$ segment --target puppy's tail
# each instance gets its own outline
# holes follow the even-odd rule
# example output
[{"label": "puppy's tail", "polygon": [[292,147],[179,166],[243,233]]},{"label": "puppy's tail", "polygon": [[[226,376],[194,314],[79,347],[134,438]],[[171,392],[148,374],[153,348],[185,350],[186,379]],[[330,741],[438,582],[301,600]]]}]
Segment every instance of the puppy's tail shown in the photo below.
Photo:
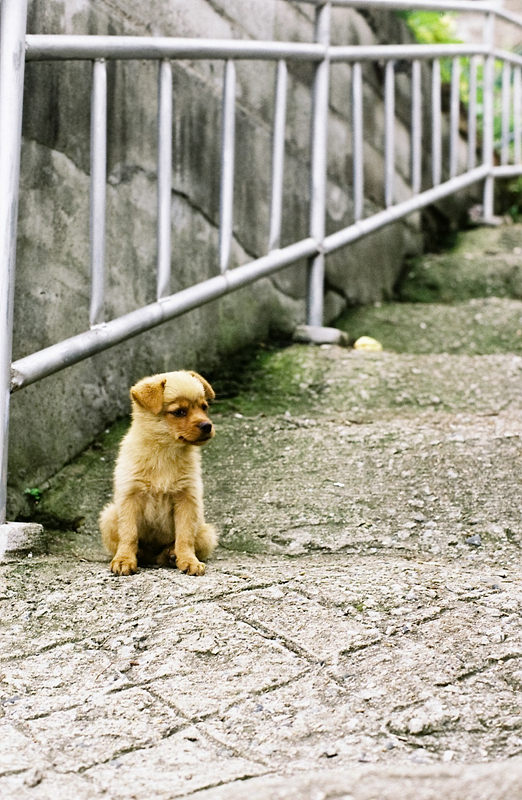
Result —
[{"label": "puppy's tail", "polygon": [[115,555],[118,545],[118,518],[116,505],[113,502],[104,507],[100,515],[99,521],[99,525],[105,547],[111,555]]},{"label": "puppy's tail", "polygon": [[203,523],[199,529],[196,536],[195,547],[195,552],[198,559],[205,561],[209,558],[217,545],[218,541],[218,536],[213,525]]}]

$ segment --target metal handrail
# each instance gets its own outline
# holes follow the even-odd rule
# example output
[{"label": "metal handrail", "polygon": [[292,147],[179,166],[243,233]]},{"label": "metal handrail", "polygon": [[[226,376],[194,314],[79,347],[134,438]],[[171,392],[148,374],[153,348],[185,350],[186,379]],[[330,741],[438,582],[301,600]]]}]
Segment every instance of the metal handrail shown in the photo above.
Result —
[{"label": "metal handrail", "polygon": [[[308,259],[308,323],[322,324],[325,262],[327,255],[386,225],[479,181],[484,181],[484,217],[493,215],[493,179],[522,174],[522,57],[494,46],[494,21],[499,18],[522,28],[522,18],[479,0],[299,0],[316,7],[314,43],[120,36],[25,35],[26,0],[2,0],[0,29],[0,318],[6,325],[0,332],[0,448],[2,455],[0,482],[0,524],[5,520],[9,394],[32,383],[298,261]],[[91,121],[91,273],[90,330],[11,363],[13,298],[24,59],[24,49],[26,62],[80,60],[93,62]],[[158,119],[158,214],[157,301],[115,319],[105,321],[105,230],[107,115],[107,60],[155,59],[159,70]],[[224,64],[222,146],[218,260],[221,274],[170,295],[172,128],[172,64],[173,59],[221,59]],[[235,158],[235,61],[258,60],[276,62],[268,253],[244,265],[229,270],[233,230],[233,201]],[[484,18],[484,36],[481,44],[332,45],[330,14],[333,7],[437,10],[481,13]],[[280,248],[284,169],[287,63],[302,60],[314,64],[311,152],[311,199],[308,237]],[[331,66],[342,63],[351,64],[353,188],[353,223],[327,236],[325,229],[329,81]],[[376,60],[384,65],[384,210],[364,217],[363,63]],[[411,62],[411,198],[397,202],[395,151],[395,64],[398,60]],[[470,87],[468,156],[465,170],[458,175],[460,58],[470,59]],[[449,59],[453,65],[449,122],[449,179],[443,181],[440,59]],[[493,165],[493,113],[495,60],[503,63],[501,165]],[[423,97],[431,97],[432,187],[421,190]],[[484,63],[482,154],[477,160],[477,64]],[[421,63],[431,64],[430,92],[422,88]],[[514,162],[510,163],[509,141],[514,140]]]},{"label": "metal handrail", "polygon": [[[445,12],[466,12],[488,14],[492,14],[499,18],[516,25],[522,27],[521,17],[490,2],[483,2],[479,0],[331,0],[331,5],[337,7],[366,8],[377,8],[389,10],[429,10]],[[318,6],[322,4],[325,0],[300,0],[301,2]]]},{"label": "metal handrail", "polygon": [[[391,59],[413,59],[430,60],[437,58],[469,57],[475,55],[489,55],[494,48],[484,44],[452,43],[448,44],[354,45],[340,46],[299,43],[261,42],[255,40],[238,42],[227,40],[190,40],[178,38],[154,38],[107,36],[47,36],[27,35],[26,40],[26,61],[96,60],[177,59],[205,60],[209,59],[309,61],[320,62],[328,55],[330,62],[346,62]],[[521,57],[508,51],[495,49],[496,57],[520,63]],[[60,48],[60,39],[65,40]]]}]

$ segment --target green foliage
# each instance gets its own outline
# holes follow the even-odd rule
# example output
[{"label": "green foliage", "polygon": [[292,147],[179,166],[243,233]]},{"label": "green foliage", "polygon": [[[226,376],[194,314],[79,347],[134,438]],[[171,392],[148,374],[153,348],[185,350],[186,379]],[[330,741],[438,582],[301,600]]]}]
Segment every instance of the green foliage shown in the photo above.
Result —
[{"label": "green foliage", "polygon": [[405,19],[406,23],[419,43],[431,44],[458,43],[462,41],[456,37],[456,25],[454,15],[446,12],[426,11],[420,10],[418,11],[401,11],[397,12],[399,16]]},{"label": "green foliage", "polygon": [[27,495],[29,500],[34,503],[38,503],[42,497],[42,493],[40,489],[36,487],[31,488],[26,488],[23,494]]},{"label": "green foliage", "polygon": [[[424,44],[444,44],[459,43],[463,40],[456,38],[456,23],[453,13],[418,10],[416,11],[398,11],[398,15],[405,20],[407,25],[419,43]],[[448,84],[451,80],[451,61],[447,59],[441,59],[441,80]]]},{"label": "green foliage", "polygon": [[522,176],[518,176],[507,184],[506,195],[507,193],[508,214],[512,217],[513,221],[518,223],[522,221]]},{"label": "green foliage", "polygon": [[[456,37],[457,29],[455,15],[447,12],[425,11],[398,11],[398,16],[403,18],[417,41],[423,44],[444,44],[459,43],[463,40]],[[493,114],[494,112],[494,138],[497,142],[501,139],[502,133],[501,93],[502,79],[502,62],[496,60],[494,81],[495,85]],[[460,58],[460,99],[464,106],[468,107],[470,99],[470,78],[471,62],[469,58]],[[477,121],[477,129],[480,136],[482,132],[483,112],[483,90],[484,68],[480,62],[477,66],[477,94],[476,99]],[[451,83],[452,59],[441,59],[441,79],[443,83]]]}]

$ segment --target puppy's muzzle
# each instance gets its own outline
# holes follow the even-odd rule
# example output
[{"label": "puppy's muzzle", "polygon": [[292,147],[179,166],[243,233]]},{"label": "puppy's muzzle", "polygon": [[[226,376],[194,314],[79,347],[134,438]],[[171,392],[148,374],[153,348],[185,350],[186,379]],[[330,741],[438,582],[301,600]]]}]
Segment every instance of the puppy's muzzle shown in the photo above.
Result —
[{"label": "puppy's muzzle", "polygon": [[213,425],[209,420],[199,422],[197,427],[200,431],[200,434],[196,443],[199,444],[203,444],[210,440],[214,435]]}]

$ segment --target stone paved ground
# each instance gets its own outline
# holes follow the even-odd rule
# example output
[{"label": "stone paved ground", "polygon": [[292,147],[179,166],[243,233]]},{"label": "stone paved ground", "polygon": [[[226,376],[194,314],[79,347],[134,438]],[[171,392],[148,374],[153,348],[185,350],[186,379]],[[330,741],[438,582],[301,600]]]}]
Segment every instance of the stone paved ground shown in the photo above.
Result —
[{"label": "stone paved ground", "polygon": [[[154,798],[338,800],[515,800],[522,797],[522,528],[520,520],[522,357],[512,348],[489,346],[522,317],[522,302],[510,299],[485,302],[490,345],[457,352],[393,352],[393,336],[383,353],[369,354],[333,347],[296,346],[260,356],[258,369],[239,395],[214,406],[218,433],[204,453],[207,517],[221,529],[221,545],[202,579],[167,570],[145,569],[128,578],[113,578],[99,543],[95,519],[108,494],[117,442],[126,423],[120,423],[49,484],[39,509],[57,529],[50,532],[49,553],[0,564],[0,797],[21,800],[76,798]],[[435,306],[417,308],[390,306],[371,311],[368,322],[411,334],[433,330],[439,350],[440,324],[448,310]],[[476,300],[462,304],[457,322],[469,330],[478,312]],[[447,340],[461,334],[452,327]]]}]

